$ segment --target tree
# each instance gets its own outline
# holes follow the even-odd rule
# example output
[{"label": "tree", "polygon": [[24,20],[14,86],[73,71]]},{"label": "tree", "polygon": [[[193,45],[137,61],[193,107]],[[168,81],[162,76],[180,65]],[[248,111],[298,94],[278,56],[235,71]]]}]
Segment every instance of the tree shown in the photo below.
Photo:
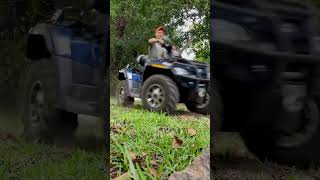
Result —
[{"label": "tree", "polygon": [[[195,39],[191,48],[198,51],[208,51],[209,47],[208,43],[203,46],[199,46],[206,40],[209,40],[209,21],[209,0],[181,0],[177,1],[161,0],[129,0],[125,1],[119,0],[111,0],[111,18],[110,22],[111,38],[111,50],[110,48],[112,70],[117,70],[129,62],[134,62],[134,55],[147,53],[148,47],[147,40],[154,35],[154,29],[160,25],[165,25],[170,38],[176,45],[181,47],[192,35]],[[189,18],[193,21],[192,30],[188,32],[179,31],[178,27],[187,24],[184,20]],[[197,53],[197,56],[201,57],[203,53]],[[203,56],[203,60],[207,60],[210,59]]]}]

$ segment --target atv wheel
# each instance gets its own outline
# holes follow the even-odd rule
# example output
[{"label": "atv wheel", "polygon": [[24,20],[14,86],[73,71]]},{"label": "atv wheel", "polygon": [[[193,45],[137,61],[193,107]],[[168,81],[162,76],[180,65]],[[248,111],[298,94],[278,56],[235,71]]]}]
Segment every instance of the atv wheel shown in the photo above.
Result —
[{"label": "atv wheel", "polygon": [[61,136],[67,137],[72,137],[78,125],[77,114],[72,113],[61,110],[55,108],[56,98],[57,75],[55,69],[55,65],[50,61],[45,59],[32,63],[29,68],[24,83],[25,94],[23,96],[23,104],[22,119],[24,126],[24,134],[25,138],[29,141],[43,142],[48,143],[53,143],[57,140],[55,138]]},{"label": "atv wheel", "polygon": [[176,84],[170,77],[163,75],[153,75],[147,79],[143,85],[142,92],[142,102],[144,107],[149,110],[159,112],[164,112],[169,114],[173,112],[175,109],[180,97],[178,88]]},{"label": "atv wheel", "polygon": [[192,112],[200,114],[207,115],[209,114],[209,110],[208,108],[210,101],[210,97],[209,93],[206,93],[204,97],[203,102],[200,104],[195,103],[197,102],[187,101],[185,104],[188,110]]},{"label": "atv wheel", "polygon": [[[305,99],[304,106],[301,112],[296,112],[293,114],[282,109],[279,102],[279,98],[274,98],[266,96],[260,102],[254,104],[256,112],[250,116],[245,128],[241,134],[249,150],[262,160],[267,159],[273,160],[283,164],[291,165],[295,165],[303,168],[308,166],[312,162],[320,160],[320,153],[319,155],[320,147],[319,143],[320,137],[320,120],[318,103],[311,97]],[[297,125],[291,125],[298,121]],[[263,123],[268,121],[270,123]],[[254,123],[255,120],[257,124]]]},{"label": "atv wheel", "polygon": [[129,91],[127,82],[125,81],[121,81],[118,86],[117,91],[117,101],[118,105],[125,106],[132,106],[134,103],[134,99],[133,97],[129,97],[128,94],[129,94],[128,91]]}]

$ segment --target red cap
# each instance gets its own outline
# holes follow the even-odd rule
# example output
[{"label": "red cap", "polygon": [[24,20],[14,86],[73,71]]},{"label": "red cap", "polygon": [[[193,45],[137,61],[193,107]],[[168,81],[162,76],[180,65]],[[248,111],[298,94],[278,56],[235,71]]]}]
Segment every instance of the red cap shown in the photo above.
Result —
[{"label": "red cap", "polygon": [[161,31],[165,32],[166,31],[164,26],[161,26],[157,28],[156,29],[155,31],[163,30]]}]

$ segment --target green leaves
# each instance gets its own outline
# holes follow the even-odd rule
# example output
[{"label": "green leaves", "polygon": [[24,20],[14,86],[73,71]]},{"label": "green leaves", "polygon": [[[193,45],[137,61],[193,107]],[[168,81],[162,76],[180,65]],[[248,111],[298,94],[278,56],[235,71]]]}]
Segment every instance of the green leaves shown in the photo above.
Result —
[{"label": "green leaves", "polygon": [[[167,30],[166,34],[170,36],[175,45],[182,47],[185,42],[192,36],[195,36],[194,44],[202,43],[204,41],[209,38],[209,32],[210,25],[209,10],[210,8],[208,0],[180,0],[176,1],[162,0],[126,0],[128,1],[111,0],[111,18],[110,22],[111,34],[111,59],[112,69],[116,71],[128,63],[136,61],[131,52],[135,51],[139,54],[146,54],[148,49],[148,39],[154,36],[154,29],[160,25],[165,25]],[[201,45],[195,48],[192,44],[191,48],[195,51],[207,51],[208,53],[209,46],[202,47]],[[191,24],[191,30],[186,32],[179,30],[179,27],[186,25],[186,23]],[[189,23],[185,21],[189,19]],[[202,55],[200,52],[199,57]]]}]

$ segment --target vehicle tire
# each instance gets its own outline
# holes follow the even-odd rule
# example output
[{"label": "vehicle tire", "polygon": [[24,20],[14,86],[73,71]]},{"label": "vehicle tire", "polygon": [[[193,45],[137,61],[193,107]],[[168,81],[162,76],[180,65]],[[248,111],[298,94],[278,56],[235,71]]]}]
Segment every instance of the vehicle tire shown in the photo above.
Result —
[{"label": "vehicle tire", "polygon": [[121,81],[118,86],[116,95],[117,97],[117,101],[118,105],[125,106],[125,107],[132,106],[134,103],[134,98],[132,97],[127,96],[129,95],[129,91],[127,81],[123,80],[125,81]]},{"label": "vehicle tire", "polygon": [[142,101],[144,108],[145,108],[151,111],[162,112],[170,114],[174,111],[176,107],[176,103],[180,102],[179,101],[180,96],[178,88],[176,84],[170,77],[163,75],[153,75],[146,80],[143,85],[142,92]]},{"label": "vehicle tire", "polygon": [[[270,160],[275,161],[281,164],[292,165],[307,169],[313,163],[317,163],[320,159],[320,147],[319,143],[320,139],[320,124],[319,101],[311,97],[307,98],[304,104],[303,110],[298,117],[305,119],[300,119],[298,128],[290,134],[284,130],[279,130],[284,127],[288,129],[294,121],[293,117],[297,117],[297,113],[287,117],[283,112],[284,112],[279,105],[279,98],[273,98],[269,96],[264,96],[261,100],[254,104],[253,110],[257,112],[249,114],[249,121],[245,123],[245,126],[242,130],[241,135],[248,149],[260,159],[263,160],[267,159]],[[283,123],[280,128],[280,124],[275,122],[281,121],[282,119]],[[274,120],[275,123],[265,123],[264,122]]]},{"label": "vehicle tire", "polygon": [[52,61],[44,59],[30,63],[23,84],[25,90],[22,99],[22,103],[23,107],[21,116],[24,127],[24,136],[28,141],[37,142],[54,143],[57,136],[72,136],[77,128],[78,124],[77,118],[77,114],[60,110],[55,107],[57,96],[57,83],[58,85],[56,66]]},{"label": "vehicle tire", "polygon": [[209,93],[206,93],[204,100],[205,101],[201,104],[197,104],[196,102],[191,101],[187,101],[185,104],[187,108],[190,112],[198,113],[199,114],[208,115],[209,113],[210,112],[208,107],[210,102],[210,97]]}]

